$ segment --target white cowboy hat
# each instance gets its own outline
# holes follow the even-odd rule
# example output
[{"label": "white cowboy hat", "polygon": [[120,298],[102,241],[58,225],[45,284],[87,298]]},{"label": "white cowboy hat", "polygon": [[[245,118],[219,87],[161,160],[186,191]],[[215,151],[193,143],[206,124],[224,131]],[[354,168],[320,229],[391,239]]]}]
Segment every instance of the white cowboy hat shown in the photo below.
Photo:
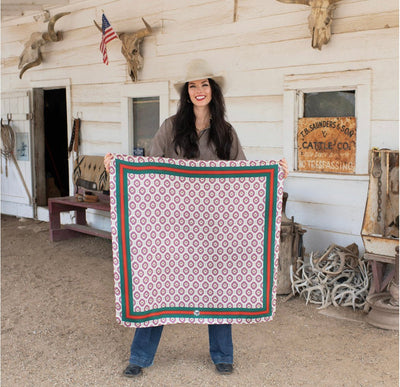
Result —
[{"label": "white cowboy hat", "polygon": [[224,78],[221,74],[217,75],[212,72],[208,64],[205,60],[201,59],[193,59],[187,66],[186,77],[182,80],[175,83],[174,86],[178,93],[180,93],[185,83],[187,82],[209,78],[211,78],[218,83],[222,90],[225,83]]}]

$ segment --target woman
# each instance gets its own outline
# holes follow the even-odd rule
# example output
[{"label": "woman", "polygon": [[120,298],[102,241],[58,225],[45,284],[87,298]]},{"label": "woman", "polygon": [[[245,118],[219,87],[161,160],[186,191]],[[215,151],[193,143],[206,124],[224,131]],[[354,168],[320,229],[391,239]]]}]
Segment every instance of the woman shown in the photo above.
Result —
[{"label": "woman", "polygon": [[[175,84],[176,89],[181,93],[177,114],[164,121],[153,140],[149,156],[179,159],[214,160],[244,160],[245,156],[234,128],[225,119],[225,104],[221,89],[224,78],[212,75],[204,60],[195,60],[190,63],[185,81]],[[163,326],[146,328],[137,328],[132,344],[129,364],[123,374],[128,377],[133,377],[141,374],[142,368],[151,366],[162,334]],[[230,374],[233,370],[233,350],[231,324],[208,325],[210,354],[218,372],[224,374]],[[105,166],[108,171],[112,155],[108,153],[105,157]],[[285,178],[287,175],[287,163],[283,159],[280,163],[284,170]]]}]

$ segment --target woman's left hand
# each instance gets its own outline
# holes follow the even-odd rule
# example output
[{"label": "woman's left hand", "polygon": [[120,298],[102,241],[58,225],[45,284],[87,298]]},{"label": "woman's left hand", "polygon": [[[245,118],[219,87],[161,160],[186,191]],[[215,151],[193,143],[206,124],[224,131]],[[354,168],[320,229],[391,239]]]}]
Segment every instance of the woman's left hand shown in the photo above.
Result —
[{"label": "woman's left hand", "polygon": [[107,173],[111,172],[110,171],[110,167],[111,161],[114,157],[115,156],[111,153],[107,153],[104,158],[104,166]]},{"label": "woman's left hand", "polygon": [[288,177],[289,173],[288,165],[286,159],[284,158],[279,161],[279,164],[283,170],[284,174],[284,179],[286,179]]}]

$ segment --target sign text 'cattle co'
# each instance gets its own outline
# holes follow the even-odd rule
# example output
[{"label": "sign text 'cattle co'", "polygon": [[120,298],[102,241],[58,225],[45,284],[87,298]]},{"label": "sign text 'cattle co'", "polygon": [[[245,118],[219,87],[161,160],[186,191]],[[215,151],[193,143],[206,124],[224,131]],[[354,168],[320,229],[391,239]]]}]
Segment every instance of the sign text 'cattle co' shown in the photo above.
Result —
[{"label": "sign text 'cattle co'", "polygon": [[355,173],[356,141],[356,117],[326,117],[318,118],[314,117],[312,118],[301,118],[298,122],[298,134],[297,138],[298,146],[298,171],[313,171],[335,173]]}]

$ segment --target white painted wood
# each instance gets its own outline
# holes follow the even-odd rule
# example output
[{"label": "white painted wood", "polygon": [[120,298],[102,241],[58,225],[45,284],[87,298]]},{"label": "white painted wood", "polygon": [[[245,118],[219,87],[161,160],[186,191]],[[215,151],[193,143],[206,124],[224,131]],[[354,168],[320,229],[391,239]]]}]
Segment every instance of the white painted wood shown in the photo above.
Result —
[{"label": "white painted wood", "polygon": [[322,178],[320,174],[312,173],[304,174],[290,174],[289,177],[285,182],[285,188],[291,193],[288,200],[307,203],[312,199],[312,203],[316,203],[326,205],[353,207],[365,207],[366,190],[368,189],[368,176],[360,176],[356,179],[351,176],[345,175],[325,174]]},{"label": "white painted wood", "polygon": [[33,215],[32,208],[29,204],[21,203],[17,203],[19,202],[13,200],[11,201],[6,200],[2,196],[1,207],[1,213],[3,214],[26,218],[33,218]]},{"label": "white painted wood", "polygon": [[292,171],[297,168],[297,158],[295,152],[295,139],[294,130],[297,126],[298,112],[297,90],[294,88],[287,88],[284,92],[283,113],[284,141],[283,140],[284,156],[287,161],[289,170]]},{"label": "white painted wood", "polygon": [[362,255],[365,251],[361,237],[359,233],[351,234],[341,233],[318,229],[314,229],[309,227],[303,227],[307,231],[303,236],[303,243],[309,253],[310,251],[322,253],[324,251],[333,243],[340,245],[344,247],[348,246],[354,243],[356,243],[359,249],[360,255]]},{"label": "white painted wood", "polygon": [[[275,0],[268,2],[268,7],[263,0],[246,0],[244,1],[239,1],[238,14],[239,12],[239,20],[248,19],[255,19],[271,15],[280,15],[283,19],[287,14],[294,13],[305,12],[309,13],[309,7],[304,5],[294,4],[287,4],[281,3]],[[387,0],[384,2],[377,2],[373,0],[346,0],[338,3],[334,12],[334,19],[348,16],[352,16],[380,12],[385,12],[398,11],[398,4],[397,0]],[[306,16],[304,20],[306,21]]]},{"label": "white painted wood", "polygon": [[51,0],[53,1],[45,0],[3,0],[1,6],[2,16],[17,16],[22,15],[26,12],[32,10],[40,10],[45,9],[50,6],[60,6],[68,4],[68,0]]},{"label": "white painted wood", "polygon": [[125,85],[121,90],[121,116],[122,118],[121,123],[122,143],[123,145],[122,152],[126,154],[132,154],[134,141],[133,134],[133,120],[131,103],[132,98],[149,97],[159,97],[159,119],[160,125],[169,115],[168,107],[169,101],[169,87],[168,82],[159,82],[157,83],[139,83],[131,85]]},{"label": "white painted wood", "polygon": [[226,98],[227,111],[227,115],[230,121],[276,121],[281,119],[282,115],[282,96],[271,96],[267,97],[261,96],[254,96],[256,97],[236,98]]},{"label": "white painted wood", "polygon": [[399,121],[371,121],[371,147],[384,148],[393,149],[396,144],[399,144]]},{"label": "white painted wood", "polygon": [[[399,101],[398,88],[392,88],[394,89],[375,90],[373,94],[372,113],[372,120],[399,120],[399,109],[398,111]],[[386,102],[391,101],[391,104]]]},{"label": "white painted wood", "polygon": [[[183,53],[189,51],[194,44],[198,50],[223,49],[227,47],[238,47],[250,42],[252,46],[260,44],[265,44],[297,39],[311,39],[307,21],[302,25],[303,18],[299,19],[296,14],[290,14],[283,19],[281,15],[231,24],[226,24],[222,26],[214,26],[204,31],[201,29],[193,29],[187,32],[182,37],[182,33],[178,31],[174,34],[162,34],[157,36],[157,51],[158,55],[169,55],[172,53]],[[356,31],[368,31],[386,28],[385,26],[398,27],[398,14],[391,12],[386,13],[372,14],[361,16],[350,17],[336,21],[332,30],[332,40],[338,34],[344,34]]]},{"label": "white painted wood", "polygon": [[[32,205],[32,169],[31,167],[32,153],[30,133],[30,105],[29,100],[30,96],[28,91],[20,92],[7,92],[1,94],[1,110],[4,123],[8,122],[7,117],[11,118],[9,124],[14,135],[14,149],[13,153],[14,157],[11,157],[7,160],[1,155],[1,199],[23,204]],[[18,133],[27,133],[29,142],[28,146],[29,160],[17,160],[16,150]],[[4,149],[3,142],[1,144],[2,149]]]},{"label": "white painted wood", "polygon": [[120,104],[119,102],[98,103],[84,102],[76,103],[72,104],[72,109],[75,113],[75,115],[86,121],[92,121],[117,122],[119,123],[121,119]]},{"label": "white painted wood", "polygon": [[120,122],[90,121],[82,120],[81,125],[81,140],[82,142],[79,148],[79,153],[82,154],[103,156],[108,152],[114,152],[118,153],[121,152],[121,139]]},{"label": "white painted wood", "polygon": [[121,85],[118,83],[110,83],[112,84],[103,83],[89,84],[91,83],[82,84],[78,84],[74,83],[74,86],[71,91],[71,97],[76,104],[81,103],[104,103],[106,100],[110,103],[119,103],[121,96]]},{"label": "white painted wood", "polygon": [[242,146],[251,146],[258,143],[267,144],[271,148],[275,147],[276,148],[282,149],[283,134],[281,122],[246,122],[230,121],[237,133],[241,142]]},{"label": "white painted wood", "polygon": [[363,217],[359,210],[360,208],[349,206],[347,207],[342,205],[338,206],[331,204],[327,205],[305,202],[293,202],[287,204],[288,211],[286,215],[295,214],[296,221],[307,227],[328,231],[349,234],[356,234],[361,232],[360,225],[362,223]]},{"label": "white painted wood", "polygon": [[245,155],[248,160],[279,160],[283,157],[283,153],[281,149],[277,148],[261,147],[251,146],[253,147],[245,146],[243,147]]},{"label": "white painted wood", "polygon": [[[237,21],[233,21],[235,0],[149,0],[132,4],[131,0],[71,0],[64,6],[51,8],[51,13],[72,12],[57,22],[56,29],[63,32],[64,40],[46,45],[43,49],[43,64],[29,70],[19,79],[18,61],[25,43],[33,32],[46,30],[46,23],[35,21],[31,15],[4,20],[1,26],[2,38],[1,84],[3,92],[25,91],[37,87],[54,87],[61,80],[69,80],[68,113],[69,136],[73,117],[82,118],[80,154],[103,155],[107,152],[130,153],[133,141],[130,134],[129,98],[144,96],[157,91],[162,97],[160,121],[176,112],[178,97],[173,84],[184,76],[186,65],[191,59],[201,57],[209,61],[214,71],[225,76],[227,117],[237,131],[248,159],[278,159],[285,156],[292,170],[284,189],[289,192],[288,213],[308,228],[304,238],[306,250],[324,249],[331,243],[346,245],[355,242],[362,248],[360,233],[368,182],[368,151],[373,146],[399,149],[398,115],[398,12],[398,0],[341,0],[334,11],[331,41],[320,50],[311,49],[307,18],[310,10],[306,5],[284,4],[274,0],[238,0]],[[297,121],[301,93],[307,89],[334,90],[357,86],[357,117],[358,133],[357,174],[353,176],[293,172],[296,166],[294,129]],[[133,84],[129,77],[125,60],[120,51],[120,42],[115,40],[108,45],[109,67],[102,63],[99,48],[101,35],[92,22],[100,22],[103,9],[116,31],[133,32],[143,27],[142,16],[153,28],[153,34],[145,38],[142,47],[145,67],[139,71],[139,83]],[[2,213],[27,213],[21,203],[6,201],[2,197]],[[100,228],[107,226],[108,219],[94,214],[90,221]],[[354,74],[368,74],[364,77],[355,79]],[[45,211],[39,210],[37,216],[44,216]],[[7,109],[2,104],[2,118]]]}]

